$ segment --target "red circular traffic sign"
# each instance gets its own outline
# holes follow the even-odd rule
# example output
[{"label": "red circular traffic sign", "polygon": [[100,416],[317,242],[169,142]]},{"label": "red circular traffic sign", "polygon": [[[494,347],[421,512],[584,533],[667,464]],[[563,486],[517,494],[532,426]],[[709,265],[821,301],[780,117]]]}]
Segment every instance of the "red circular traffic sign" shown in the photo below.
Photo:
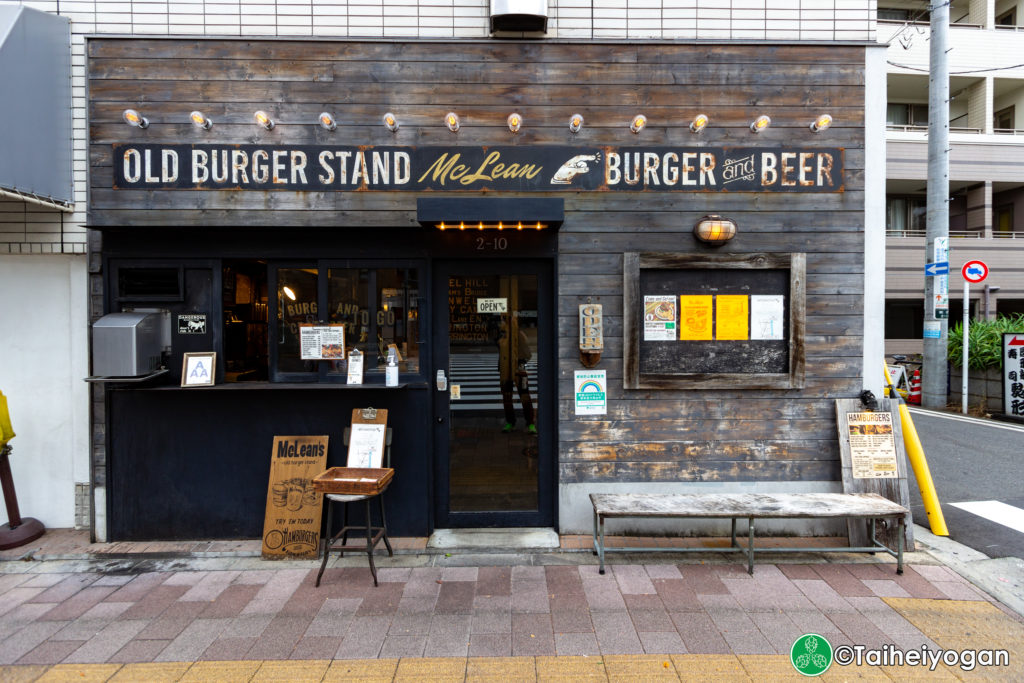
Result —
[{"label": "red circular traffic sign", "polygon": [[983,261],[977,260],[972,260],[965,263],[961,272],[964,279],[971,283],[979,283],[985,280],[989,273],[989,268]]}]

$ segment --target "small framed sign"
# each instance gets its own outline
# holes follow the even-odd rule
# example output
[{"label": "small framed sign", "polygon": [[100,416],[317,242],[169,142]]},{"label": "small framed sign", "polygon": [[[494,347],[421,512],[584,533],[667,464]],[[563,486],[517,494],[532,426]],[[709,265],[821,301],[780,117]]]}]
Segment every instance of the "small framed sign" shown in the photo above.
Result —
[{"label": "small framed sign", "polygon": [[183,355],[181,387],[208,386],[214,386],[215,379],[216,352],[188,352]]}]

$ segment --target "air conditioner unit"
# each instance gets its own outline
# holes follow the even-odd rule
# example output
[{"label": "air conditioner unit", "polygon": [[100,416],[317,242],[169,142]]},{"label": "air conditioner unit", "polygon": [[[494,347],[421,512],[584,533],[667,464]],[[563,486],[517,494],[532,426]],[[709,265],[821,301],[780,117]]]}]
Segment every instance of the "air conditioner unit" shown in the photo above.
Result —
[{"label": "air conditioner unit", "polygon": [[94,377],[136,377],[148,375],[155,372],[160,368],[163,353],[170,344],[170,316],[165,312],[122,312],[105,315],[93,324],[92,355]]},{"label": "air conditioner unit", "polygon": [[491,0],[490,7],[490,32],[539,32],[546,33],[548,17],[547,4],[546,0]]}]

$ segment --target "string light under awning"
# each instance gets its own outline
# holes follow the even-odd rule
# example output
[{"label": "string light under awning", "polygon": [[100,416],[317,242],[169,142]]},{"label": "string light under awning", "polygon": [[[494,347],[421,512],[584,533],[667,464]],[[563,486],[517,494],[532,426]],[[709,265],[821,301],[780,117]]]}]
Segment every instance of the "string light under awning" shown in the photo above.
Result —
[{"label": "string light under awning", "polygon": [[490,230],[511,231],[536,231],[560,227],[564,219],[564,198],[503,198],[481,197],[454,198],[444,197],[422,197],[417,199],[417,220],[422,225],[444,231]]}]

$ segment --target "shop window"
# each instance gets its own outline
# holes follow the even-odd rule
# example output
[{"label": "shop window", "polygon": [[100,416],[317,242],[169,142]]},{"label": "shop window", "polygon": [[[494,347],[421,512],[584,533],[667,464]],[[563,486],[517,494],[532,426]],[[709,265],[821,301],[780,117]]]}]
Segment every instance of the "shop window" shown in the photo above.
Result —
[{"label": "shop window", "polygon": [[224,261],[222,275],[224,329],[223,344],[223,361],[226,381],[266,381],[268,377],[267,282],[266,263],[261,261]]},{"label": "shop window", "polygon": [[921,339],[923,334],[924,306],[923,299],[913,300],[885,300],[885,339]]},{"label": "shop window", "polygon": [[[364,383],[383,383],[389,349],[397,350],[400,376],[420,375],[419,287],[420,283],[419,267],[406,265],[383,267],[351,263],[335,264],[325,262],[313,267],[278,267],[273,271],[274,313],[272,379],[279,381],[322,381],[346,383],[348,373],[348,353],[355,348],[363,354]],[[315,360],[304,358],[301,347],[301,329],[302,325],[326,325],[343,327],[346,357]]]},{"label": "shop window", "polygon": [[281,268],[277,270],[276,304],[278,328],[275,341],[277,352],[277,365],[276,369],[278,373],[311,373],[317,370],[318,361],[302,359],[300,349],[300,326],[304,324],[315,324],[321,321],[318,315],[318,270],[314,268]]}]

